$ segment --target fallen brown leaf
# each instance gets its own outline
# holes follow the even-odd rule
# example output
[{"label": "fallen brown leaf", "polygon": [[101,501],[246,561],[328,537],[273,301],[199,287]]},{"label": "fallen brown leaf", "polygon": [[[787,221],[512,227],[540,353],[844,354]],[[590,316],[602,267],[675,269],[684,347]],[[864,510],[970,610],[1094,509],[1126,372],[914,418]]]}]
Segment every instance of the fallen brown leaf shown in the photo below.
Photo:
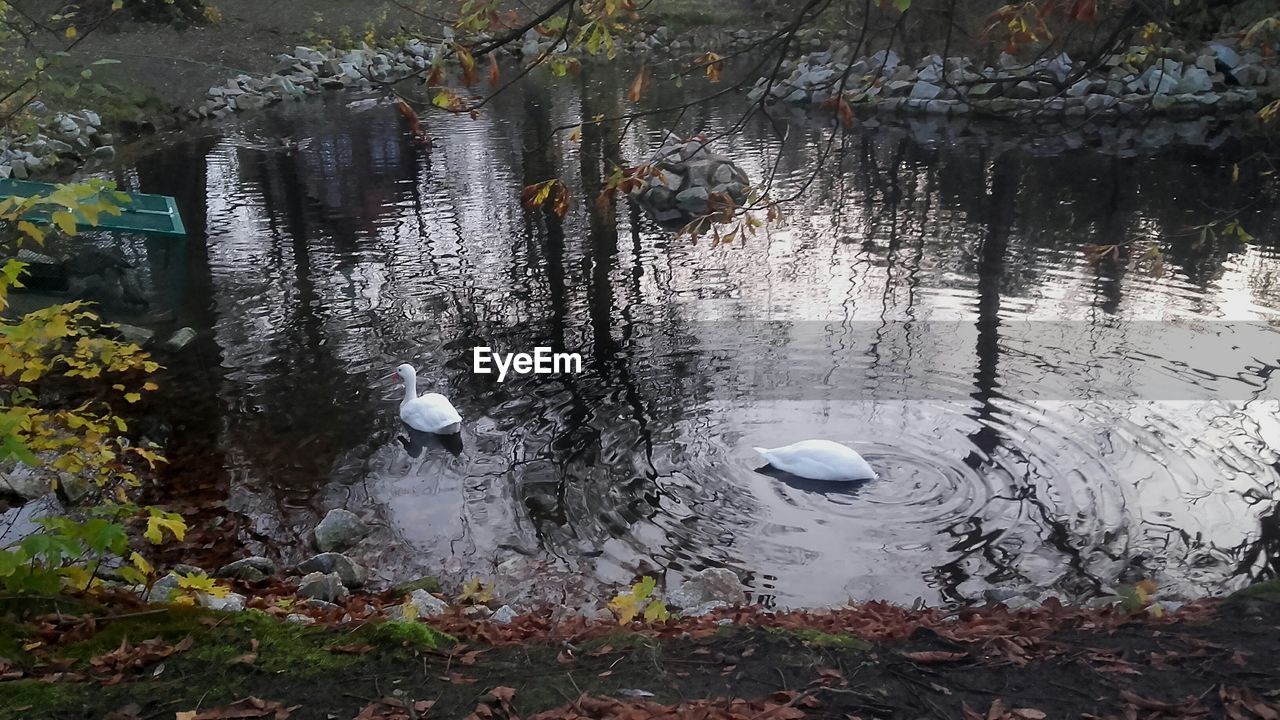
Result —
[{"label": "fallen brown leaf", "polygon": [[902,656],[911,661],[918,664],[940,664],[963,661],[969,658],[968,653],[962,652],[940,651],[919,651],[903,653]]}]

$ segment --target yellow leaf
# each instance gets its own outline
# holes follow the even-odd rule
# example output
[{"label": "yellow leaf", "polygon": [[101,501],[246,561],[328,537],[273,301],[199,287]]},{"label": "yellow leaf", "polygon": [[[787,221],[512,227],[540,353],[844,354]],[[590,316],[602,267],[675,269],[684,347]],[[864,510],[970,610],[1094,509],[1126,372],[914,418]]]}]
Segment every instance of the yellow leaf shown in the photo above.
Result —
[{"label": "yellow leaf", "polygon": [[66,38],[71,39],[75,39],[78,33],[75,26],[70,26],[66,29],[65,34]]},{"label": "yellow leaf", "polygon": [[129,559],[132,564],[142,572],[150,576],[154,571],[153,566],[142,556],[138,552],[134,551],[130,555]]},{"label": "yellow leaf", "polygon": [[141,399],[140,393],[133,392],[135,393],[126,393],[124,397],[128,403],[135,403]]},{"label": "yellow leaf", "polygon": [[158,385],[153,382],[148,382],[143,384],[143,389],[147,391],[153,391],[158,389]]},{"label": "yellow leaf", "polygon": [[76,220],[74,215],[70,212],[65,210],[57,211],[52,214],[52,220],[55,225],[67,235],[74,235],[76,231]]},{"label": "yellow leaf", "polygon": [[157,511],[152,511],[155,513],[148,518],[147,529],[144,533],[144,537],[154,544],[160,544],[163,540],[163,530],[167,530],[179,541],[184,539],[187,526],[181,517],[175,513],[164,513]]},{"label": "yellow leaf", "polygon": [[653,622],[664,621],[669,618],[669,613],[664,603],[657,601],[651,601],[646,607],[643,615],[646,622]]},{"label": "yellow leaf", "polygon": [[32,238],[38,244],[43,244],[45,237],[45,232],[29,221],[18,221],[18,227],[19,231]]}]

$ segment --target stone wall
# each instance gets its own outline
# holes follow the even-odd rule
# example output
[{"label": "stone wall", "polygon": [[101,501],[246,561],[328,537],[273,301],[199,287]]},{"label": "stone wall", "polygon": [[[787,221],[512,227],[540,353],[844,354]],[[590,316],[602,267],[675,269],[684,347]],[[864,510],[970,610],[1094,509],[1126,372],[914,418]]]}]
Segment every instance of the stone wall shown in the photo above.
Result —
[{"label": "stone wall", "polygon": [[1018,118],[1088,118],[1161,113],[1184,117],[1240,111],[1280,97],[1280,68],[1273,53],[1266,59],[1261,53],[1239,49],[1232,40],[1210,43],[1193,53],[1169,49],[1157,54],[1138,46],[1106,58],[1098,68],[1086,68],[1064,53],[1026,63],[1003,53],[995,66],[979,66],[968,58],[930,55],[911,66],[889,50],[849,63],[846,48],[808,54],[783,65],[785,75],[778,79],[760,78],[749,93],[751,100],[798,105],[821,105],[840,93],[853,105],[893,112],[956,115],[982,114]]}]

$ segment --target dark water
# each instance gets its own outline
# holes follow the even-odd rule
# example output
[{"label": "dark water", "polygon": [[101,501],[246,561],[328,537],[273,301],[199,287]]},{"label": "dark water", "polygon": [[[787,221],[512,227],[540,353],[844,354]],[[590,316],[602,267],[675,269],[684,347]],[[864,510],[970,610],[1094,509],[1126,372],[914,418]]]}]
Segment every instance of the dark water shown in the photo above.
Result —
[{"label": "dark water", "polygon": [[[669,114],[625,127],[586,127],[580,142],[542,139],[551,128],[620,109],[620,79],[581,93],[588,79],[522,86],[476,119],[430,116],[437,147],[428,157],[411,148],[393,108],[348,111],[351,95],[287,107],[141,158],[119,178],[133,189],[177,195],[192,234],[185,245],[155,240],[128,246],[147,262],[152,292],[202,335],[186,355],[169,360],[177,496],[187,483],[218,490],[212,500],[250,516],[237,541],[297,558],[306,530],[331,506],[371,512],[380,528],[370,560],[382,580],[441,570],[485,577],[506,558],[539,558],[555,577],[587,577],[578,593],[652,567],[668,581],[707,565],[739,570],[762,602],[790,605],[841,603],[847,598],[966,603],[990,586],[1043,587],[1079,599],[1146,576],[1184,595],[1215,593],[1280,569],[1280,402],[1271,377],[1280,360],[1275,207],[1249,172],[1233,186],[1229,166],[1246,152],[1211,126],[1147,129],[1155,150],[1088,149],[1098,139],[1053,129],[1026,143],[946,124],[864,128],[829,145],[820,127],[753,120],[720,146],[758,180],[776,164],[775,197],[795,196],[782,227],[723,248],[672,238],[624,203],[615,214],[589,211],[605,157],[634,162],[659,143]],[[838,493],[762,474],[751,445],[775,446],[814,436],[845,442],[864,452],[882,478]],[[448,395],[466,419],[460,454],[433,445],[413,459],[396,439],[398,390],[388,375],[399,362],[414,362],[430,388]],[[583,354],[582,374],[523,376],[500,384],[469,369],[473,345],[512,351],[542,345]],[[515,200],[522,185],[558,175],[574,189],[575,207],[563,225],[523,211]],[[717,133],[740,120],[738,99],[680,115],[679,131]],[[1239,206],[1256,244],[1199,238],[1197,227]],[[1115,257],[1091,263],[1084,246],[1126,242]],[[285,135],[305,144],[289,153],[272,145]],[[1210,147],[1180,147],[1178,137],[1209,138]],[[1162,272],[1153,272],[1152,244],[1162,248]]]}]

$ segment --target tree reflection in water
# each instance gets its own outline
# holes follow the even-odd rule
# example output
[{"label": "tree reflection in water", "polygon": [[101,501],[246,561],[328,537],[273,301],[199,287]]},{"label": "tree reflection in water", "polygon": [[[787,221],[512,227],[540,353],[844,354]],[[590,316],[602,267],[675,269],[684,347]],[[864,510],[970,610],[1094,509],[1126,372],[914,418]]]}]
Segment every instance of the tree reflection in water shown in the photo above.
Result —
[{"label": "tree reflection in water", "polygon": [[[410,145],[392,108],[347,111],[339,98],[277,109],[213,141],[194,141],[158,152],[120,177],[130,189],[176,194],[195,232],[185,248],[146,246],[153,278],[181,317],[212,341],[170,362],[175,470],[167,493],[181,496],[187,477],[246,515],[238,541],[291,558],[319,514],[336,504],[372,509],[382,527],[372,563],[388,578],[441,568],[480,575],[514,549],[600,582],[621,582],[642,571],[730,566],[781,604],[836,603],[850,597],[964,603],[991,585],[1042,586],[1077,597],[1103,592],[1138,572],[1179,591],[1208,592],[1276,571],[1278,402],[1266,387],[1279,345],[1264,319],[1280,308],[1275,247],[1196,243],[1182,229],[1209,219],[1199,200],[1225,192],[1246,200],[1259,188],[1219,184],[1196,167],[1209,151],[1180,147],[1150,156],[1043,155],[1006,141],[948,145],[917,140],[927,128],[882,128],[850,135],[789,211],[784,227],[723,249],[671,238],[630,207],[593,204],[611,168],[638,160],[661,140],[666,121],[584,124],[580,143],[545,137],[558,124],[618,111],[625,88],[602,68],[587,68],[573,84],[526,82],[479,119],[431,117],[437,148],[427,156]],[[779,445],[806,436],[860,443],[884,478],[847,494],[797,486],[757,473],[752,444]],[[418,364],[467,419],[460,446],[401,439],[387,369],[402,361]],[[782,146],[772,126],[757,118],[724,146],[757,179],[776,163],[779,193],[805,185],[820,150],[818,131],[797,125]],[[470,373],[472,345],[515,351],[540,345],[583,354],[582,374],[496,379]],[[1161,278],[1134,271],[1125,259],[1090,264],[1080,247],[1136,240],[1163,244],[1167,272]],[[559,176],[578,194],[565,221],[519,209],[521,186]],[[680,118],[681,131],[715,133],[739,120],[741,108],[728,98]],[[1277,226],[1273,204],[1259,201],[1242,221],[1259,238]],[[287,135],[311,140],[293,152],[263,150],[243,138]],[[406,453],[421,461],[403,474]]]}]

